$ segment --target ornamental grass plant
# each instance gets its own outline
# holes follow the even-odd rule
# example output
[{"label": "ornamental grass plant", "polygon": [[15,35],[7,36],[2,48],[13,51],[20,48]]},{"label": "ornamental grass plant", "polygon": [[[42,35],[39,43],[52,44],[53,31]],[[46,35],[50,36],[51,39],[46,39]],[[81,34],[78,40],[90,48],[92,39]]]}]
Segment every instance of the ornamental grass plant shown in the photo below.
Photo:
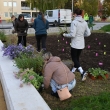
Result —
[{"label": "ornamental grass plant", "polygon": [[4,31],[0,31],[0,40],[3,42],[7,40],[7,38]]},{"label": "ornamental grass plant", "polygon": [[38,73],[41,74],[42,72],[43,66],[44,60],[43,62],[43,57],[41,55],[37,54],[36,55],[32,57],[25,54],[23,54],[19,57],[16,57],[15,59],[15,63],[18,68],[26,69],[29,68],[29,69],[33,68],[33,71]]},{"label": "ornamental grass plant", "polygon": [[10,45],[16,45],[18,40],[18,37],[14,34],[10,34],[12,35],[8,35],[7,38],[6,43],[4,45],[5,48],[9,46]]}]

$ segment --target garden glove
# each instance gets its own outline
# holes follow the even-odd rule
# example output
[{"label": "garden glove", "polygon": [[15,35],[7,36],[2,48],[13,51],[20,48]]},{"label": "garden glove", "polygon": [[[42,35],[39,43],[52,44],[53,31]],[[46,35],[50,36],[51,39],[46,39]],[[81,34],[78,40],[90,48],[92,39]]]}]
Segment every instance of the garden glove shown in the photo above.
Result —
[{"label": "garden glove", "polygon": [[16,33],[15,32],[15,30],[12,30],[12,34]]},{"label": "garden glove", "polygon": [[41,85],[42,89],[44,89],[44,84]]},{"label": "garden glove", "polygon": [[66,33],[63,33],[64,38],[66,35]]},{"label": "garden glove", "polygon": [[24,32],[25,33],[27,33],[26,29]]}]

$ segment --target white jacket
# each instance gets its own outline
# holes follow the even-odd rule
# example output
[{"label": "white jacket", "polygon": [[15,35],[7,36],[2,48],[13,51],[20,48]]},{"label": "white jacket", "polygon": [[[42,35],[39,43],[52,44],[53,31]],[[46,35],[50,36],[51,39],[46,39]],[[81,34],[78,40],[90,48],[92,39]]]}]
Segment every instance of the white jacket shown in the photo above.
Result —
[{"label": "white jacket", "polygon": [[83,49],[85,47],[85,43],[84,36],[90,36],[91,33],[87,23],[82,17],[83,16],[76,16],[78,17],[74,17],[76,18],[72,21],[70,29],[70,33],[64,35],[64,37],[70,37],[71,39],[71,47],[77,49]]}]

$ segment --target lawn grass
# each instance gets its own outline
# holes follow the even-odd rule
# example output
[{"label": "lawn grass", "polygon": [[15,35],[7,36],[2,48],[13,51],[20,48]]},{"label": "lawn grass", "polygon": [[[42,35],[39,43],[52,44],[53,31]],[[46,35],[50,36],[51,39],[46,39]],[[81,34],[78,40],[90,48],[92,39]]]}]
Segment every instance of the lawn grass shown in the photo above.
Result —
[{"label": "lawn grass", "polygon": [[[70,103],[71,108],[70,106],[70,108],[68,107],[63,110],[110,110],[110,93],[109,92],[105,92],[103,93],[98,94],[100,95],[92,96],[94,95],[90,96],[84,96],[76,100],[75,101],[74,97]],[[60,109],[55,109],[58,110],[62,110]]]},{"label": "lawn grass", "polygon": [[107,33],[105,31],[101,30],[92,30],[92,33]]},{"label": "lawn grass", "polygon": [[105,32],[110,32],[110,24],[108,25],[107,25],[101,28],[100,30],[103,30]]}]

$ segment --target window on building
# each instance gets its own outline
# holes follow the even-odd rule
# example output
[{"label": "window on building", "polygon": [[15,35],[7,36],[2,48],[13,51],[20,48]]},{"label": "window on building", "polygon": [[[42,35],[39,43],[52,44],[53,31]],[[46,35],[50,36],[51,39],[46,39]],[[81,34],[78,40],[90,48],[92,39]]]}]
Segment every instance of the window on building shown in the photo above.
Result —
[{"label": "window on building", "polygon": [[10,17],[12,16],[12,12],[9,13]]},{"label": "window on building", "polygon": [[4,6],[7,6],[7,2],[4,2]]},{"label": "window on building", "polygon": [[14,12],[14,15],[17,15],[17,12]]},{"label": "window on building", "polygon": [[8,2],[8,6],[12,6],[12,2]]},{"label": "window on building", "polygon": [[8,12],[6,12],[4,13],[5,17],[8,17]]},{"label": "window on building", "polygon": [[17,5],[17,3],[15,2],[13,2],[13,7],[16,7]]}]

